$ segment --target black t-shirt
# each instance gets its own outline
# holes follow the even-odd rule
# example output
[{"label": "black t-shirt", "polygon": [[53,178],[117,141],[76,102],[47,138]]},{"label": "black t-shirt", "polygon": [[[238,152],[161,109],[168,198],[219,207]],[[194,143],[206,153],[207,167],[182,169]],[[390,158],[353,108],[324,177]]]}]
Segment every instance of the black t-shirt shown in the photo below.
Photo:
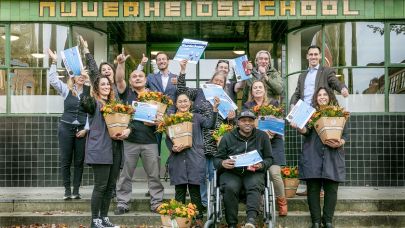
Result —
[{"label": "black t-shirt", "polygon": [[[143,122],[135,120],[131,120],[129,127],[131,128],[131,132],[128,138],[127,137],[127,141],[134,143],[143,144],[157,144],[157,139],[155,135],[156,127],[154,126],[146,126]],[[138,94],[127,86],[125,90],[122,94],[119,94],[120,99],[125,103],[128,104],[132,104],[133,101],[137,101],[138,99]]]}]

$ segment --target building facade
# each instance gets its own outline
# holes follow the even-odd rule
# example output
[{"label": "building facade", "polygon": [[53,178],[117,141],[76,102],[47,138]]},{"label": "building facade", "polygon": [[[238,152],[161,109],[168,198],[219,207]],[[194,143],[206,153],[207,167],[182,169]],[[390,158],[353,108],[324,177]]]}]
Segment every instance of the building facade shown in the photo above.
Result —
[{"label": "building facade", "polygon": [[[113,62],[123,47],[131,56],[126,68],[129,72],[140,62],[143,53],[152,60],[157,51],[166,51],[172,59],[183,38],[198,39],[208,41],[208,46],[199,64],[187,66],[187,84],[191,87],[198,87],[212,76],[216,61],[220,59],[232,59],[244,52],[253,61],[257,51],[264,49],[271,52],[273,65],[282,73],[285,83],[284,99],[287,105],[296,85],[299,73],[307,69],[306,48],[313,43],[323,48],[323,64],[336,68],[338,78],[348,86],[351,95],[346,99],[337,94],[340,103],[352,112],[349,123],[350,141],[346,146],[347,186],[404,186],[405,148],[405,0],[348,0],[254,1],[222,0],[200,1],[157,1],[10,1],[5,0],[0,2],[0,187],[13,186],[41,187],[46,186],[61,186],[61,178],[59,174],[59,155],[57,139],[57,128],[60,115],[63,110],[63,100],[49,84],[47,77],[50,62],[45,50],[49,48],[58,51],[77,45],[78,34],[88,41],[90,50],[98,63],[105,61]],[[286,148],[287,160],[290,165],[296,164],[301,147],[301,138],[294,129],[286,128]],[[92,184],[92,172],[86,168],[83,179],[83,185]],[[178,63],[171,61],[170,72],[179,73]],[[66,77],[59,57],[57,65],[65,81]],[[152,72],[150,62],[145,71]]]}]

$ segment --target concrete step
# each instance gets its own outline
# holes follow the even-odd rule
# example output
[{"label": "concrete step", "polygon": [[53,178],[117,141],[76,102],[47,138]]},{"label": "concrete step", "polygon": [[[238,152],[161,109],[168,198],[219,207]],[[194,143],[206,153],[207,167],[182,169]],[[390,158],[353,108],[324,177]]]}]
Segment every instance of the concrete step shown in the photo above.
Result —
[{"label": "concrete step", "polygon": [[[71,200],[65,201],[61,199],[26,199],[4,200],[0,200],[0,212],[33,212],[56,211],[60,210],[67,211],[80,211],[85,212],[90,211],[90,199],[88,198],[77,200]],[[339,199],[336,207],[336,211],[346,211],[369,212],[382,212],[384,211],[389,212],[391,211],[396,212],[405,211],[405,199]],[[131,199],[130,211],[135,212],[149,212],[149,198],[143,197],[144,198]],[[298,197],[296,198],[288,199],[288,206],[290,211],[308,211],[307,201],[305,197]],[[114,201],[109,208],[113,211],[117,206]],[[245,211],[245,205],[241,203],[239,207],[241,211]]]},{"label": "concrete step", "polygon": [[[0,213],[0,227],[5,227],[15,225],[44,224],[65,224],[69,227],[78,227],[81,225],[88,226],[90,222],[90,213],[86,212],[87,213],[72,211],[53,211],[45,213],[15,212],[16,213]],[[344,212],[335,212],[334,223],[336,228],[371,227],[377,227],[381,228],[390,227],[405,227],[405,212],[359,212],[348,211]],[[159,214],[149,213],[134,212],[119,216],[111,215],[109,216],[111,221],[116,224],[119,224],[121,228],[150,227],[161,227],[161,222]],[[310,220],[309,213],[305,212],[289,212],[288,217],[277,218],[277,228],[293,228],[310,227]],[[240,212],[239,219],[242,224],[245,219],[244,214]]]}]

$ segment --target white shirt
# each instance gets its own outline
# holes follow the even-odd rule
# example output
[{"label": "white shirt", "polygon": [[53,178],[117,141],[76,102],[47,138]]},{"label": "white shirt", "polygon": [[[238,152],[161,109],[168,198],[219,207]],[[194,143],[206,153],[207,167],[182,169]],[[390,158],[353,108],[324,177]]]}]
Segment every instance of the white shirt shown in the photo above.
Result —
[{"label": "white shirt", "polygon": [[162,81],[163,91],[165,91],[169,80],[169,74],[166,74],[166,75],[162,72],[160,72],[161,77]]}]

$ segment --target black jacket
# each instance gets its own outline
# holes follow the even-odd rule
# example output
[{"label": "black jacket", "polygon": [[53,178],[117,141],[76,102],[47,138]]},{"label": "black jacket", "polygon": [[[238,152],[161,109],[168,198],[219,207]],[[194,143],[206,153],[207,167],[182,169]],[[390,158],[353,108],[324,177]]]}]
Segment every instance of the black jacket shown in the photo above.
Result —
[{"label": "black jacket", "polygon": [[[230,132],[224,135],[220,143],[218,149],[218,153],[214,157],[214,165],[217,170],[222,171],[227,170],[222,167],[222,161],[228,159],[230,155],[236,155],[241,154],[255,150],[260,154],[263,160],[262,162],[263,168],[257,171],[263,172],[268,169],[271,165],[273,160],[270,140],[267,134],[262,131],[254,128],[252,134],[248,139],[239,134],[239,128],[236,128]],[[251,172],[247,170],[246,171],[246,167],[241,167],[228,170],[241,175],[245,172]]]}]

